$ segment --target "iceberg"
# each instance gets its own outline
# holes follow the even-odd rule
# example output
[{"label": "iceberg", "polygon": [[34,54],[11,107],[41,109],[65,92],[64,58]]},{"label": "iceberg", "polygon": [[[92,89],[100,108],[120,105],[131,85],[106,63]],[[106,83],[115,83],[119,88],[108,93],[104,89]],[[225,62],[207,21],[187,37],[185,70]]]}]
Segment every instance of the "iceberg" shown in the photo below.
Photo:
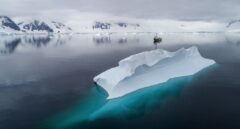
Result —
[{"label": "iceberg", "polygon": [[94,81],[100,86],[107,91],[108,95],[108,99],[112,99],[120,97],[136,91],[140,89],[166,82],[170,79],[187,76],[193,75],[198,72],[207,67],[214,64],[215,62],[214,60],[203,58],[199,52],[197,47],[194,46],[187,49],[182,48],[174,52],[169,52],[165,50],[160,49],[149,51],[144,52],[128,57],[124,59],[119,62],[117,67],[112,68],[94,77]]}]

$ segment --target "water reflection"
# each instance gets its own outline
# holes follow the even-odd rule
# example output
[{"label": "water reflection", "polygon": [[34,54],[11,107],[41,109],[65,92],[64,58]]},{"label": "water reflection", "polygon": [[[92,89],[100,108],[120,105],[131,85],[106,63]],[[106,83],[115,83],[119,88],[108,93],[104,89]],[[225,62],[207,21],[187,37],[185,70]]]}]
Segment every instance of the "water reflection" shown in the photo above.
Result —
[{"label": "water reflection", "polygon": [[95,36],[94,35],[93,40],[96,44],[102,44],[111,43],[111,39],[110,36]]},{"label": "water reflection", "polygon": [[4,46],[3,50],[1,47],[0,52],[0,54],[8,54],[13,53],[21,41],[21,39],[19,38],[15,38],[17,39],[14,39],[8,42],[7,41],[5,42],[3,48]]},{"label": "water reflection", "polygon": [[226,36],[226,40],[229,45],[238,46],[239,48],[240,44],[240,39],[239,34],[232,33],[234,34],[227,34]]},{"label": "water reflection", "polygon": [[11,54],[15,52],[19,46],[23,46],[24,47],[30,46],[36,48],[40,48],[48,46],[49,44],[53,44],[57,46],[65,44],[73,38],[70,36],[64,35],[66,36],[57,35],[53,36],[47,35],[26,35],[24,36],[2,36],[0,40],[0,54],[4,55],[7,54]]},{"label": "water reflection", "polygon": [[118,40],[118,43],[122,44],[123,43],[127,43],[128,41],[129,40],[125,37],[121,38]]},{"label": "water reflection", "polygon": [[24,41],[23,42],[27,44],[31,44],[31,45],[36,47],[39,48],[47,45],[51,40],[52,39],[48,36],[36,36],[38,37],[34,36],[30,36],[32,37],[26,36],[28,37],[24,37],[23,39]]},{"label": "water reflection", "polygon": [[56,38],[54,39],[56,39],[55,44],[57,46],[66,44],[68,41],[72,40],[72,36],[70,35],[66,36],[62,36],[60,35]]},{"label": "water reflection", "polygon": [[113,35],[97,35],[93,36],[93,42],[96,42],[94,43],[98,45],[103,44],[112,44],[110,43],[121,44],[132,43],[136,42],[134,43],[139,43],[140,39],[141,38],[135,35],[117,35],[111,34]]}]

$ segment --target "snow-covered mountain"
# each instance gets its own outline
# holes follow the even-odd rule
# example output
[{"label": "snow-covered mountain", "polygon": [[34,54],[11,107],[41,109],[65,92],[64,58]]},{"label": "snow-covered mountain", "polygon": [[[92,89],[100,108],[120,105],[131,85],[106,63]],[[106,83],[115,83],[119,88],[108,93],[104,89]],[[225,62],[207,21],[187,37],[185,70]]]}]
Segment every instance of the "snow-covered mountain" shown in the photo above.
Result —
[{"label": "snow-covered mountain", "polygon": [[105,32],[138,32],[142,29],[141,28],[140,24],[136,23],[122,22],[114,21],[116,22],[112,22],[106,21],[108,22],[100,21],[93,21],[95,22],[90,22],[84,25],[85,24],[81,25],[80,24],[79,32],[87,32],[85,33],[90,32],[90,33],[93,32],[100,32],[98,33]]},{"label": "snow-covered mountain", "polygon": [[19,26],[23,32],[32,33],[49,33],[53,32],[53,29],[51,28],[50,27],[48,24],[43,21],[35,20],[28,22],[21,22],[18,24]]},{"label": "snow-covered mountain", "polygon": [[[36,20],[26,20],[18,19],[18,24],[17,24],[7,16],[0,16],[0,33],[11,34],[19,33],[22,34],[26,33],[31,34],[40,34],[57,33],[61,33],[66,34],[74,32],[71,28],[62,23],[56,21]],[[135,23],[123,22],[117,22],[119,21],[111,22],[96,21],[92,22],[88,22],[90,23],[87,25],[82,25],[82,28],[74,31],[76,32],[138,32],[141,28],[140,24]]]},{"label": "snow-covered mountain", "polygon": [[138,24],[129,23],[125,22],[118,22],[114,23],[108,22],[102,22],[98,21],[93,24],[93,29],[111,29],[115,27],[126,28],[134,28],[136,29],[141,26]]},{"label": "snow-covered mountain", "polygon": [[117,20],[119,19],[111,20],[99,20],[93,19],[95,20],[70,21],[66,20],[68,24],[74,27],[74,32],[71,28],[64,24],[56,21],[37,20],[33,20],[29,17],[25,18],[14,18],[17,22],[6,16],[0,16],[0,34],[40,34],[59,33],[63,34],[78,33],[113,33],[115,32],[120,33],[124,33],[151,32],[157,33],[160,32],[206,32],[240,32],[240,20],[234,20],[228,23],[227,27],[225,23],[214,22],[198,21],[186,21],[164,20]]},{"label": "snow-covered mountain", "polygon": [[20,32],[20,29],[18,25],[12,20],[10,20],[12,19],[6,16],[0,16],[0,33],[5,34],[13,33],[17,33]]},{"label": "snow-covered mountain", "polygon": [[72,32],[72,28],[69,27],[62,23],[54,21],[51,21],[49,24],[50,27],[54,29],[52,30],[56,33],[71,33]]},{"label": "snow-covered mountain", "polygon": [[30,33],[71,33],[72,29],[63,24],[62,23],[53,21],[49,22],[37,20],[32,20],[34,21],[22,22],[21,22],[18,24],[20,28],[23,32]]}]

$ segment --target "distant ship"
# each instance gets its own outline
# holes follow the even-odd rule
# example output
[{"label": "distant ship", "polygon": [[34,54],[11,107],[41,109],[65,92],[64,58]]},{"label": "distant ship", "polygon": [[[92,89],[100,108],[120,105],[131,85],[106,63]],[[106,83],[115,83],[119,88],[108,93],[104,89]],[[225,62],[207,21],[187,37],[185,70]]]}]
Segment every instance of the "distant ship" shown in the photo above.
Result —
[{"label": "distant ship", "polygon": [[154,44],[156,44],[162,42],[162,38],[156,34],[154,37]]}]

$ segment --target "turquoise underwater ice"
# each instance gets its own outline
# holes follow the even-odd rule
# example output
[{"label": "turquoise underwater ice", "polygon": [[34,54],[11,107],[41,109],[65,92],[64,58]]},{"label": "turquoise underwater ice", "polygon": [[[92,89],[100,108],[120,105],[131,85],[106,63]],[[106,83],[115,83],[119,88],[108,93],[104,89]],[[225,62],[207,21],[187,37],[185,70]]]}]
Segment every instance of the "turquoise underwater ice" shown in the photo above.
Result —
[{"label": "turquoise underwater ice", "polygon": [[194,81],[202,78],[200,77],[207,75],[212,70],[216,68],[217,64],[216,64],[202,70],[194,75],[174,78],[164,83],[159,84],[149,87],[138,90],[132,93],[126,95],[122,97],[113,99],[107,99],[108,94],[99,86],[95,84],[87,97],[82,101],[78,102],[70,108],[62,113],[56,115],[45,121],[41,128],[50,129],[69,129],[82,128],[80,129],[88,128],[91,123],[106,119],[119,120],[117,121],[126,120],[131,120],[137,118],[143,117],[147,115],[159,107],[165,104],[164,103],[168,101],[169,98],[176,97],[180,96],[184,88],[191,86]]}]

